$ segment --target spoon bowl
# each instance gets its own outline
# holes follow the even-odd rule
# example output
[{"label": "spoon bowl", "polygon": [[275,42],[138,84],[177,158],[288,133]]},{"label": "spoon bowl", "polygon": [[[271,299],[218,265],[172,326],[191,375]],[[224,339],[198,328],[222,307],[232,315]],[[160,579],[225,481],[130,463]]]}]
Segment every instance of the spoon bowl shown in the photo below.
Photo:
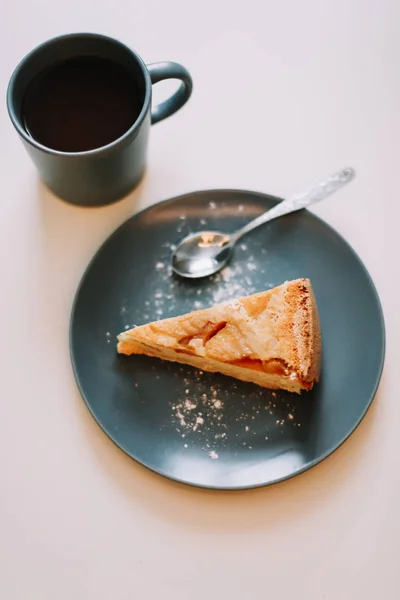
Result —
[{"label": "spoon bowl", "polygon": [[181,241],[174,252],[172,259],[172,269],[178,276],[194,279],[209,276],[221,270],[231,258],[233,247],[239,239],[261,225],[281,216],[303,209],[327,197],[340,189],[354,178],[356,172],[351,168],[345,168],[321,182],[303,194],[293,196],[281,202],[274,207],[248,223],[242,228],[234,233],[230,234],[217,231],[203,231],[190,234]]},{"label": "spoon bowl", "polygon": [[183,239],[174,252],[172,260],[172,266],[175,273],[183,277],[192,278],[199,278],[208,276],[217,272],[228,262],[231,256],[232,246],[232,238],[230,235],[216,231],[203,231],[188,235]]}]

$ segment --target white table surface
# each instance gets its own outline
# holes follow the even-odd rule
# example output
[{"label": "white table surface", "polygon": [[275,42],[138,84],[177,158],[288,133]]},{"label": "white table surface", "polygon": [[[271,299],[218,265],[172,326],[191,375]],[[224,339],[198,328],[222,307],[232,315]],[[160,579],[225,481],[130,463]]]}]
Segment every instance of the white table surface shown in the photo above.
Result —
[{"label": "white table surface", "polygon": [[[398,600],[400,593],[399,555],[400,549],[400,401],[394,364],[400,360],[399,278],[400,38],[400,3],[396,0],[248,0],[237,7],[227,0],[156,0],[97,0],[61,2],[17,0],[2,5],[0,71],[2,98],[11,70],[22,56],[39,42],[58,34],[86,30],[110,34],[133,46],[147,62],[175,59],[190,68],[195,86],[191,101],[179,114],[152,128],[147,176],[138,190],[116,205],[87,211],[58,201],[44,188],[2,108],[0,112],[1,199],[0,204],[1,347],[0,420],[0,596],[1,600],[160,599],[243,599],[370,600]],[[208,187],[238,187],[284,195],[299,190],[346,164],[356,167],[359,177],[349,188],[318,206],[315,211],[347,238],[369,268],[383,303],[387,329],[387,360],[379,392],[363,423],[344,446],[322,464],[293,480],[268,488],[232,494],[198,490],[175,484],[147,471],[119,451],[92,420],[76,388],[69,360],[68,331],[70,310],[77,285],[87,263],[103,240],[121,223],[140,208],[176,194]],[[161,84],[155,96],[166,95],[169,88]]]}]

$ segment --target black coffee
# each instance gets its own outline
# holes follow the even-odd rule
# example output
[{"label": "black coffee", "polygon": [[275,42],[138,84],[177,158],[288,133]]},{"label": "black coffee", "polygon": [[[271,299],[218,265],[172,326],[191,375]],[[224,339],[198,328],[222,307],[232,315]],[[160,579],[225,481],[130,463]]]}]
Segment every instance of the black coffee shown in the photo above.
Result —
[{"label": "black coffee", "polygon": [[143,105],[144,94],[132,73],[117,63],[110,60],[94,57],[78,57],[58,64],[37,77],[27,90],[22,107],[25,125],[29,134],[40,143],[52,149],[68,152],[75,152],[91,150],[108,144],[117,139],[127,131],[137,119]]}]

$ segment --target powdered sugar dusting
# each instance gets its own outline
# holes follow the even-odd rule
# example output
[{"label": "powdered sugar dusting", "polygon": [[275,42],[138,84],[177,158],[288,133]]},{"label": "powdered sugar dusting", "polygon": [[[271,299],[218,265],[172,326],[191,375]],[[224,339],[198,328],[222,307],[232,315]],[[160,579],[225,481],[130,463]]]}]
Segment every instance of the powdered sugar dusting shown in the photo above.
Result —
[{"label": "powdered sugar dusting", "polygon": [[[126,299],[120,309],[120,313],[123,322],[120,330],[132,328],[134,323],[139,325],[144,323],[174,316],[195,310],[200,310],[219,303],[228,301],[257,292],[267,288],[274,287],[272,283],[264,284],[260,290],[251,273],[263,273],[254,257],[243,250],[245,260],[239,261],[237,257],[221,271],[205,280],[198,281],[198,288],[194,285],[189,286],[185,281],[173,276],[171,265],[171,257],[176,245],[165,243],[162,247],[158,259],[154,264],[152,270],[157,272],[157,277],[152,277],[148,285],[148,294],[143,306],[136,306],[134,312],[130,308],[129,303]],[[179,223],[185,225],[184,236],[188,233],[186,219],[179,218]]]},{"label": "powdered sugar dusting", "polygon": [[[178,436],[182,437],[188,446],[201,444],[201,448],[214,460],[236,446],[242,450],[249,451],[271,442],[277,435],[281,436],[289,427],[299,427],[300,423],[297,419],[297,401],[287,402],[284,392],[281,399],[277,399],[277,393],[253,386],[250,393],[247,388],[240,395],[240,390],[245,384],[226,378],[217,383],[209,384],[213,379],[212,375],[175,366],[177,378],[182,377],[182,392],[177,395],[177,400],[171,403],[171,415],[172,424]],[[212,451],[216,456],[211,456]]]}]

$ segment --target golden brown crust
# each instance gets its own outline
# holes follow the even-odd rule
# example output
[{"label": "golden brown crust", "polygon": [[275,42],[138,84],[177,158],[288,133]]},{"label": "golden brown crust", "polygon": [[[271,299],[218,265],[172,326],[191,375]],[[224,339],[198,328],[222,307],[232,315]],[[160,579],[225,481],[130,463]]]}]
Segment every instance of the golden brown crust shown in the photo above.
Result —
[{"label": "golden brown crust", "polygon": [[287,304],[286,321],[282,326],[282,336],[285,346],[285,353],[289,363],[304,381],[310,383],[318,381],[320,371],[321,337],[319,320],[317,308],[311,284],[308,279],[298,279],[286,286],[286,298]]},{"label": "golden brown crust", "polygon": [[177,317],[150,323],[119,334],[118,352],[126,354],[146,354],[193,365],[206,370],[217,371],[267,387],[280,387],[294,391],[310,389],[319,376],[321,347],[321,339],[318,313],[311,285],[308,279],[300,279],[283,284],[273,289]]}]

